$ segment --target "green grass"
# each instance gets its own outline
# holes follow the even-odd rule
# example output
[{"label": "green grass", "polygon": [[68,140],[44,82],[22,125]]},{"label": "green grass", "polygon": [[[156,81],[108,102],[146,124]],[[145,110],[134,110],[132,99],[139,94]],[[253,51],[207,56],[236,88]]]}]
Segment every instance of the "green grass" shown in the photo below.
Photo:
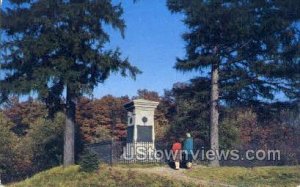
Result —
[{"label": "green grass", "polygon": [[[131,168],[143,168],[145,169],[153,167],[158,167],[161,165],[153,164],[131,164],[129,165],[117,165],[111,168],[107,165],[102,165],[98,173],[87,173],[79,171],[79,166],[72,166],[67,168],[57,167],[40,173],[24,181],[18,183],[7,185],[10,187],[85,187],[118,186],[153,186],[151,187],[168,186],[180,187],[183,186],[192,186],[194,185],[174,180],[154,174],[144,174],[128,169]],[[264,187],[268,186],[277,187],[281,187],[288,186],[295,187],[300,184],[300,166],[284,167],[257,167],[253,168],[235,167],[225,167],[215,168],[203,166],[197,166],[189,170],[184,171],[183,175],[186,175],[190,177],[212,182],[215,184],[221,183],[235,185],[243,187],[251,186],[252,187]]]},{"label": "green grass", "polygon": [[187,186],[193,186],[193,185],[171,180],[167,178],[156,175],[150,175],[137,173],[129,170],[122,170],[115,168],[111,168],[107,166],[101,166],[101,167],[98,173],[87,173],[79,171],[79,166],[72,166],[67,168],[57,167],[40,173],[27,180],[18,183],[7,185],[10,187],[101,187],[110,186],[108,187],[121,186],[131,187],[136,186],[152,186],[150,187],[169,186],[180,187]]},{"label": "green grass", "polygon": [[289,166],[279,167],[257,167],[253,168],[235,167],[226,167],[214,168],[202,166],[198,167],[186,171],[185,174],[192,177],[204,180],[235,185],[243,187],[252,186],[250,187],[257,186],[257,187],[264,186],[281,187],[288,186],[295,187],[300,184],[300,166],[295,166],[287,167]]},{"label": "green grass", "polygon": [[119,163],[121,164],[115,164],[114,166],[122,168],[150,168],[155,167],[166,166],[166,164],[164,163],[135,163],[127,164],[123,163],[125,164]]}]

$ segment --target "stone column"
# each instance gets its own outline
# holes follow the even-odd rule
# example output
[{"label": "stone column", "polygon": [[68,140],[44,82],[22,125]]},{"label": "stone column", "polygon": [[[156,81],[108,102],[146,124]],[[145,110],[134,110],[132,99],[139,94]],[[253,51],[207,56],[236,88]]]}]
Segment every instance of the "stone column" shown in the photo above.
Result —
[{"label": "stone column", "polygon": [[133,152],[135,152],[136,147],[134,146],[139,145],[145,145],[145,144],[152,148],[154,151],[155,147],[154,143],[155,139],[154,114],[156,108],[159,103],[158,102],[141,99],[137,99],[130,102],[124,105],[128,112],[128,116],[127,141],[127,147],[132,147],[133,145]]}]

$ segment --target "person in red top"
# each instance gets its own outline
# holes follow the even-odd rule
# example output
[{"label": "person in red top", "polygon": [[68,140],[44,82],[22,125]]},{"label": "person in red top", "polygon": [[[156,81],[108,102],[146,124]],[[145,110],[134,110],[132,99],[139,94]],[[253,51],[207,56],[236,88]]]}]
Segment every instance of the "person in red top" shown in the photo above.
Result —
[{"label": "person in red top", "polygon": [[175,138],[174,142],[172,146],[172,152],[173,158],[175,165],[175,169],[178,170],[180,165],[181,157],[182,157],[181,155],[182,145],[179,140],[178,138]]}]

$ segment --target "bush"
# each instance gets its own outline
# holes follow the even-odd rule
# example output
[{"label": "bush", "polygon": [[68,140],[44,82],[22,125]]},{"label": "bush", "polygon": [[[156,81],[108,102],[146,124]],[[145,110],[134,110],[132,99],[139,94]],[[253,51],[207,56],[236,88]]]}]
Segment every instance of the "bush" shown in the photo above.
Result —
[{"label": "bush", "polygon": [[10,180],[10,176],[12,176],[15,172],[16,174],[16,162],[15,164],[16,156],[16,150],[15,145],[17,141],[17,137],[10,130],[10,128],[14,125],[5,116],[1,111],[0,114],[0,181],[2,176],[2,182],[6,182]]},{"label": "bush", "polygon": [[80,167],[80,171],[87,172],[93,172],[98,170],[99,168],[99,161],[96,154],[88,150],[84,150],[80,158],[80,162],[79,163]]}]

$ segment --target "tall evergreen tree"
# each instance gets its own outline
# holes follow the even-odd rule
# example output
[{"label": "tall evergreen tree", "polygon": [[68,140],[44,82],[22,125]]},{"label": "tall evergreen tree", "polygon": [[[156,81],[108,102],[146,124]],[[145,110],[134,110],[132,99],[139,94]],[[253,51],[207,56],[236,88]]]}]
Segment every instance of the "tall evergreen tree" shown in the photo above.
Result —
[{"label": "tall evergreen tree", "polygon": [[90,93],[94,87],[106,80],[112,72],[120,72],[123,77],[129,75],[134,78],[140,71],[134,66],[130,65],[127,59],[122,59],[119,49],[109,50],[104,46],[109,40],[109,34],[105,31],[105,27],[109,26],[120,31],[123,37],[124,35],[125,23],[121,16],[123,12],[121,5],[115,5],[109,0],[10,0],[10,6],[1,12],[1,30],[6,37],[1,41],[1,73],[6,75],[1,77],[0,83],[1,91],[0,98],[3,102],[12,94],[21,94],[36,93],[47,105],[51,112],[60,109],[65,111],[66,115],[64,147],[64,166],[74,164],[75,147],[74,146],[76,129],[75,120],[76,99],[84,93]]},{"label": "tall evergreen tree", "polygon": [[[276,93],[282,93],[288,98],[299,101],[300,87],[300,66],[299,61],[300,37],[299,33],[300,1],[296,0],[221,0],[168,0],[167,5],[170,11],[174,13],[181,13],[185,15],[183,22],[188,27],[188,31],[182,36],[186,43],[186,57],[183,59],[178,59],[175,68],[181,71],[192,71],[194,70],[202,72],[201,76],[210,78],[210,142],[212,150],[219,150],[219,145],[218,135],[219,113],[218,106],[221,100],[231,103],[247,103],[260,102],[268,100],[272,101]],[[210,163],[213,166],[218,166],[220,162],[216,159]]]}]

